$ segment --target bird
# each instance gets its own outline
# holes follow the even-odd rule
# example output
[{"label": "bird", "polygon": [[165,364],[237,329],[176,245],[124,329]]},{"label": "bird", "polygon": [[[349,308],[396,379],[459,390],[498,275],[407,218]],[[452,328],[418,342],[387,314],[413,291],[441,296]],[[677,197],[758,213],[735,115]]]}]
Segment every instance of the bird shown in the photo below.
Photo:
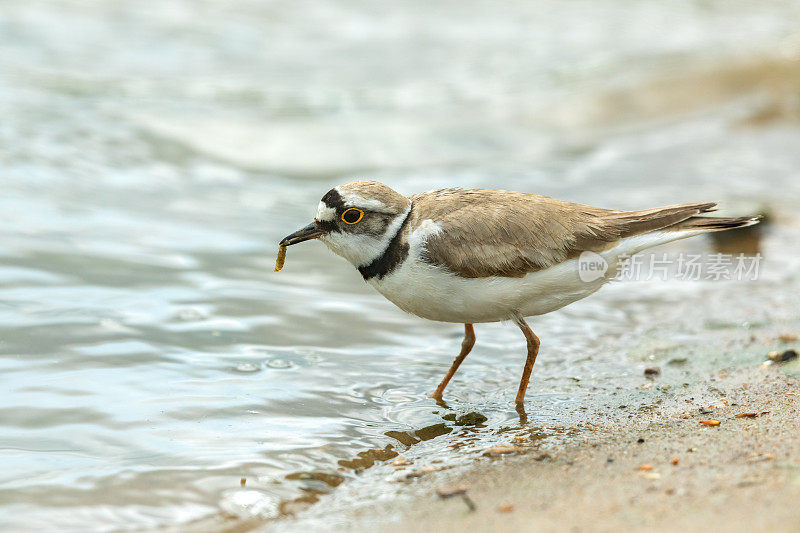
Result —
[{"label": "bird", "polygon": [[[744,227],[758,223],[760,217],[710,217],[701,215],[716,210],[716,202],[689,203],[634,211],[604,209],[529,193],[490,189],[444,188],[406,197],[379,181],[360,180],[340,185],[328,191],[319,202],[313,222],[279,241],[280,248],[317,238],[333,252],[353,264],[365,281],[391,302],[404,311],[428,320],[464,324],[464,335],[460,352],[431,397],[442,403],[444,390],[476,342],[474,324],[513,320],[526,338],[527,354],[515,400],[517,411],[524,414],[524,401],[530,377],[541,343],[524,319],[546,314],[593,294],[612,279],[625,259],[647,248],[705,233]],[[580,272],[580,260],[587,255],[604,263],[607,268],[588,277]]]}]

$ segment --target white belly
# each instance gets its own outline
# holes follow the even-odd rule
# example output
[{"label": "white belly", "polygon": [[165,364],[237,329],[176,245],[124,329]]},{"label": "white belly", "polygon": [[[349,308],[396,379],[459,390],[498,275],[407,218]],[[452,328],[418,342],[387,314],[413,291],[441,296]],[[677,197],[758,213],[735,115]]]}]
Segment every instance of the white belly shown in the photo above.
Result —
[{"label": "white belly", "polygon": [[629,256],[643,249],[696,234],[691,232],[666,234],[658,232],[624,239],[615,247],[594,256],[604,258],[607,269],[603,275],[589,281],[581,280],[578,259],[573,259],[541,271],[531,273],[521,278],[494,277],[482,278],[463,278],[419,260],[419,248],[413,245],[408,258],[398,268],[382,279],[372,279],[368,282],[384,296],[405,311],[427,319],[446,322],[475,323],[509,320],[513,315],[532,316],[548,313],[590,295],[615,276],[620,258]]},{"label": "white belly", "polygon": [[572,260],[542,271],[532,273],[522,278],[491,277],[487,278],[462,278],[439,268],[420,261],[406,260],[401,266],[381,280],[372,279],[368,282],[384,296],[405,311],[427,319],[447,322],[476,323],[509,320],[513,314],[528,316],[548,313],[587,296],[599,289],[607,279],[601,278],[589,283],[579,280],[577,260]]}]

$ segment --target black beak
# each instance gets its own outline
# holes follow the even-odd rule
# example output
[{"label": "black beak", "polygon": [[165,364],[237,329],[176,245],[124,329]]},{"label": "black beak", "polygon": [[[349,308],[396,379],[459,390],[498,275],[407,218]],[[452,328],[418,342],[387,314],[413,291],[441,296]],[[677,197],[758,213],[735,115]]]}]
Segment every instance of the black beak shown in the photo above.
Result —
[{"label": "black beak", "polygon": [[325,232],[317,227],[315,223],[312,222],[311,224],[287,236],[280,241],[279,246],[287,246],[299,243],[305,241],[318,238],[324,234]]}]

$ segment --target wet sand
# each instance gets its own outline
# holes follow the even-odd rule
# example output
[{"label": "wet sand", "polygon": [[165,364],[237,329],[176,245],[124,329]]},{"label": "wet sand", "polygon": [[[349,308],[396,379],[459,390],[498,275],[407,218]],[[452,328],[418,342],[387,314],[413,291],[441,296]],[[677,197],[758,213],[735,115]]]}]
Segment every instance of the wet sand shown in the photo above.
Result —
[{"label": "wet sand", "polygon": [[[509,454],[480,457],[471,467],[434,472],[412,480],[396,497],[384,503],[355,508],[334,519],[336,529],[398,531],[612,531],[617,530],[682,531],[796,531],[800,522],[800,508],[795,503],[800,495],[800,393],[797,377],[800,373],[798,360],[782,365],[749,367],[711,373],[694,383],[660,390],[655,384],[651,401],[628,413],[624,408],[608,416],[605,424],[575,432],[570,444],[538,446],[535,430],[515,432],[496,445],[516,447],[519,451]],[[460,496],[443,499],[438,494],[464,489],[476,508],[472,512]],[[718,420],[718,426],[701,425],[701,421]]]}]

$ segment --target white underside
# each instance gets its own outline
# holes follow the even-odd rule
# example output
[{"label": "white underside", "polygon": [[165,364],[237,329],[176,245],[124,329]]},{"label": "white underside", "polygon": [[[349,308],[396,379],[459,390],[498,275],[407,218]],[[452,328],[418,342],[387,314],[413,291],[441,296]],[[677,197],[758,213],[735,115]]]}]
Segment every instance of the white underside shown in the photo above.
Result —
[{"label": "white underside", "polygon": [[396,269],[382,279],[372,279],[368,282],[384,296],[405,311],[424,318],[438,321],[464,323],[476,323],[509,320],[515,315],[530,316],[548,313],[592,294],[615,276],[619,259],[657,245],[703,233],[702,231],[688,232],[652,233],[624,239],[616,247],[600,253],[609,265],[606,275],[590,282],[581,281],[579,274],[577,258],[549,268],[529,274],[521,278],[494,277],[484,278],[464,278],[419,260],[422,243],[412,240],[408,258]]}]

